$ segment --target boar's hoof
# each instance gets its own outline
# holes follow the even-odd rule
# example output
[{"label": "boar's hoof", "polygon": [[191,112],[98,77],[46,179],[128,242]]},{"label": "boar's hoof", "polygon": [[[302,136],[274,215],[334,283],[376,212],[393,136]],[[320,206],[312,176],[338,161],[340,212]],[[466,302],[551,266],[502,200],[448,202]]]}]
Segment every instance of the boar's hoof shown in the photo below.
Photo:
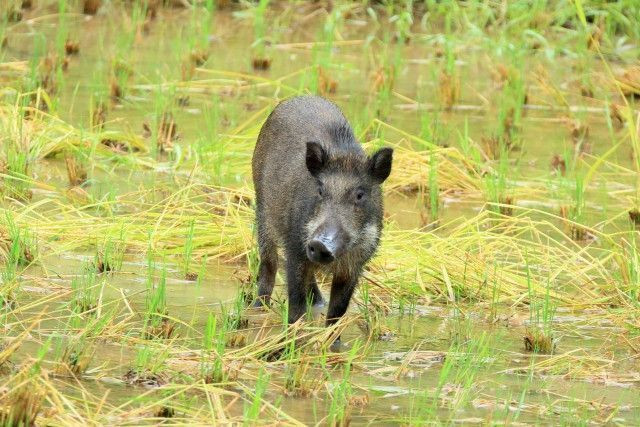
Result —
[{"label": "boar's hoof", "polygon": [[327,305],[325,300],[321,298],[319,299],[314,301],[313,304],[313,308],[317,309],[321,309],[325,307]]},{"label": "boar's hoof", "polygon": [[268,298],[264,297],[257,297],[256,299],[251,306],[254,308],[258,308],[267,307],[269,304]]},{"label": "boar's hoof", "polygon": [[338,353],[342,352],[347,349],[347,345],[343,344],[340,338],[337,338],[331,345],[329,349],[334,353]]}]

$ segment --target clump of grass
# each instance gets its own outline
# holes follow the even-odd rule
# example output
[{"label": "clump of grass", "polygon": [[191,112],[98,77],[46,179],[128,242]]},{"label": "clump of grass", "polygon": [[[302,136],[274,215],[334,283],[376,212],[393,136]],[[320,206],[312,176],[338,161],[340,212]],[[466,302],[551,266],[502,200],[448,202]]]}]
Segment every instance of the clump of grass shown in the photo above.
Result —
[{"label": "clump of grass", "polygon": [[528,258],[525,258],[528,288],[529,306],[530,312],[529,325],[523,338],[526,351],[545,354],[550,354],[554,352],[555,348],[555,343],[552,331],[552,324],[556,309],[556,304],[551,300],[550,295],[551,281],[547,280],[544,297],[540,299],[534,288],[531,276]]},{"label": "clump of grass", "polygon": [[17,266],[26,266],[34,262],[37,252],[35,240],[31,235],[27,229],[21,229],[15,222],[12,215],[5,211],[4,224],[0,224],[0,254],[7,264],[14,264]]},{"label": "clump of grass", "polygon": [[176,325],[168,316],[168,310],[166,296],[166,271],[164,268],[157,283],[154,283],[153,273],[155,268],[151,265],[148,280],[148,292],[145,305],[145,320],[143,337],[147,339],[168,339],[174,336]]},{"label": "clump of grass", "polygon": [[577,119],[569,120],[568,119],[567,123],[569,130],[575,149],[576,153],[581,153],[590,151],[587,141],[589,136],[589,127],[586,123],[582,121]]},{"label": "clump of grass", "polygon": [[98,292],[97,288],[98,284],[96,272],[95,268],[89,265],[78,277],[74,277],[71,281],[72,296],[71,307],[73,312],[80,314],[91,312],[97,307],[98,297]]},{"label": "clump of grass", "polygon": [[17,280],[20,273],[18,268],[28,266],[35,261],[37,251],[35,241],[26,229],[21,229],[15,224],[11,215],[8,213],[5,214],[5,228],[0,224],[0,255],[4,260],[4,267],[0,273],[0,277],[3,285],[0,291],[0,304],[5,307],[12,308],[15,306],[16,302],[14,291],[17,285]]},{"label": "clump of grass", "polygon": [[495,130],[491,136],[485,139],[485,146],[487,150],[487,155],[491,158],[497,158],[503,149],[510,151],[519,149],[521,144],[520,137],[521,125],[521,121],[523,114],[523,106],[527,101],[527,97],[526,88],[518,64],[520,61],[516,53],[513,53],[515,66],[500,72],[501,80],[500,78],[501,90],[498,96],[498,116]]},{"label": "clump of grass", "polygon": [[108,109],[107,105],[102,101],[95,101],[91,103],[89,115],[90,119],[90,128],[95,131],[103,131],[106,120]]},{"label": "clump of grass", "polygon": [[371,339],[375,341],[389,341],[393,339],[394,335],[390,328],[384,323],[384,319],[383,308],[381,307],[372,300],[368,283],[364,283],[359,289],[362,302],[359,306],[362,320],[357,323],[358,327],[367,335],[368,339]]},{"label": "clump of grass", "polygon": [[137,352],[134,366],[128,371],[123,376],[124,381],[132,385],[151,387],[156,387],[164,385],[170,379],[165,371],[166,354],[152,349],[149,345],[143,345]]},{"label": "clump of grass", "polygon": [[80,49],[79,42],[71,40],[72,39],[67,39],[64,45],[64,49],[65,53],[67,56],[71,56],[78,55],[80,51]]},{"label": "clump of grass", "polygon": [[320,66],[318,68],[318,93],[323,96],[327,96],[336,93],[338,89],[338,82],[330,77],[330,76],[324,67]]},{"label": "clump of grass", "polygon": [[169,406],[163,405],[158,408],[154,414],[154,417],[161,418],[173,418],[176,414],[176,413],[175,409]]},{"label": "clump of grass", "polygon": [[438,163],[437,156],[432,152],[429,159],[429,201],[428,206],[430,210],[430,219],[432,223],[438,221],[439,215],[440,198],[439,194],[438,175]]},{"label": "clump of grass", "polygon": [[583,225],[585,218],[585,198],[584,177],[578,172],[575,177],[572,194],[573,202],[572,206],[561,206],[560,213],[560,217],[569,220],[565,222],[565,228],[573,240],[578,241],[586,240],[589,236],[588,230]]},{"label": "clump of grass", "polygon": [[4,165],[5,175],[3,180],[5,184],[2,189],[3,195],[23,201],[30,200],[33,194],[31,188],[30,165],[32,162],[28,150],[22,147],[17,147],[12,144],[8,144],[6,151],[6,161]]},{"label": "clump of grass", "polygon": [[102,0],[84,0],[83,3],[83,13],[87,15],[96,15],[98,11],[102,5]]},{"label": "clump of grass", "polygon": [[608,118],[612,123],[615,129],[619,130],[624,127],[626,121],[625,116],[623,113],[624,108],[619,105],[615,103],[611,103],[611,104],[607,106],[609,113]]},{"label": "clump of grass", "polygon": [[456,70],[455,63],[455,55],[453,45],[450,39],[447,39],[445,43],[445,54],[444,63],[441,69],[439,77],[439,98],[441,106],[445,109],[449,110],[457,103],[460,96],[460,89],[461,85],[459,75]]},{"label": "clump of grass", "polygon": [[197,280],[198,274],[190,269],[191,265],[193,250],[193,241],[195,229],[195,221],[191,220],[189,223],[189,228],[187,232],[184,248],[184,262],[183,271],[186,279],[193,281]]},{"label": "clump of grass", "polygon": [[95,348],[89,345],[83,340],[77,340],[77,343],[71,343],[64,348],[60,357],[61,364],[56,372],[60,375],[69,375],[78,376],[84,374],[92,360],[96,350]]},{"label": "clump of grass", "polygon": [[143,128],[145,133],[145,137],[153,137],[155,140],[155,146],[156,152],[161,154],[171,152],[173,149],[174,141],[178,139],[177,126],[173,115],[171,112],[165,111],[158,116],[154,121],[155,125],[153,129],[147,122],[143,123]]},{"label": "clump of grass", "polygon": [[330,71],[335,69],[332,62],[335,39],[337,29],[344,19],[342,7],[334,7],[326,18],[321,30],[321,38],[323,43],[314,47],[313,51],[315,67],[311,83],[311,91],[315,92],[321,95],[326,96],[336,93],[338,88],[338,81],[332,78]]},{"label": "clump of grass", "polygon": [[23,17],[22,11],[16,7],[12,5],[8,5],[3,8],[1,17],[2,19],[13,23],[22,21]]},{"label": "clump of grass", "polygon": [[629,218],[632,223],[636,227],[640,226],[640,210],[635,208],[628,211]]},{"label": "clump of grass", "polygon": [[359,342],[355,342],[350,350],[342,367],[342,371],[340,376],[340,380],[336,383],[331,384],[330,392],[329,406],[327,410],[327,416],[326,420],[329,425],[346,426],[350,424],[351,418],[351,409],[350,402],[353,395],[353,389],[351,383],[352,364],[360,347]]},{"label": "clump of grass", "polygon": [[554,154],[551,161],[551,168],[554,172],[558,173],[562,176],[566,176],[567,166],[567,159],[557,154]]},{"label": "clump of grass", "polygon": [[39,87],[46,91],[49,95],[54,94],[58,91],[62,78],[62,72],[67,71],[70,61],[68,56],[59,56],[56,52],[51,52],[40,61],[39,70]]},{"label": "clump of grass", "polygon": [[433,396],[432,406],[428,410],[435,412],[440,402],[444,402],[451,409],[455,411],[467,404],[478,391],[473,387],[481,369],[486,368],[494,362],[491,351],[492,338],[484,332],[480,335],[470,336],[465,340],[452,343],[439,373],[437,386]]},{"label": "clump of grass", "polygon": [[[376,93],[382,92],[389,93],[393,90],[394,85],[395,81],[395,71],[389,68],[390,67],[381,66],[373,73],[372,84],[372,91]],[[331,89],[330,87],[326,87],[323,89]],[[337,82],[336,84],[336,90],[337,88]]]},{"label": "clump of grass", "polygon": [[256,382],[253,390],[250,394],[251,396],[251,400],[245,402],[243,412],[243,425],[247,426],[255,424],[258,420],[262,407],[262,401],[266,391],[270,382],[270,376],[265,370],[261,368],[258,374]]},{"label": "clump of grass", "polygon": [[[67,330],[57,338],[58,342],[55,349],[57,363],[55,373],[62,376],[81,376],[85,374],[97,350],[94,340],[100,338],[102,333],[112,321],[116,311],[103,312],[100,307],[94,312],[99,315],[92,317],[88,317],[83,309],[89,306],[91,299],[84,299],[84,306],[75,302],[82,301],[82,295],[74,294],[74,301],[71,305],[73,314],[68,321]],[[95,289],[83,290],[95,294]],[[86,269],[87,274],[94,274],[90,269]],[[95,304],[91,310],[96,309]]]},{"label": "clump of grass", "polygon": [[36,356],[32,362],[26,363],[18,373],[10,378],[8,385],[0,395],[0,401],[4,404],[4,408],[0,412],[0,424],[7,426],[29,426],[36,425],[36,421],[45,400],[48,394],[46,383],[48,381],[47,374],[41,368],[41,363],[49,348],[48,340],[38,351]]},{"label": "clump of grass", "polygon": [[36,420],[44,402],[46,395],[46,390],[42,384],[37,380],[26,380],[25,382],[4,395],[0,395],[0,400],[5,401],[8,410],[4,411],[0,411],[0,424],[8,426],[29,426],[36,425]]},{"label": "clump of grass", "polygon": [[207,61],[209,57],[209,52],[203,49],[193,49],[182,62],[182,77],[183,81],[187,81],[192,79],[195,73],[197,67],[203,66]]},{"label": "clump of grass", "polygon": [[543,331],[537,328],[528,328],[523,338],[524,342],[525,351],[544,354],[549,354],[553,353],[555,346],[553,341],[553,337],[549,336]]},{"label": "clump of grass", "polygon": [[24,235],[14,225],[11,220],[9,223],[9,231],[5,232],[0,228],[0,250],[4,260],[4,267],[0,274],[3,285],[0,291],[0,303],[3,307],[14,308],[16,301],[14,290],[17,285],[17,279],[19,274],[18,267],[30,264],[33,260],[33,256],[31,251],[25,241]]},{"label": "clump of grass", "polygon": [[252,47],[254,51],[254,56],[252,62],[254,70],[264,71],[269,69],[271,65],[271,59],[267,56],[266,51],[267,42],[266,37],[266,27],[265,14],[270,0],[259,0],[253,11],[254,41]]},{"label": "clump of grass", "polygon": [[311,359],[305,356],[302,352],[296,345],[296,341],[293,339],[287,348],[285,361],[286,365],[285,371],[284,392],[287,396],[300,397],[308,397],[317,392],[324,382],[324,378],[313,374],[312,369]]},{"label": "clump of grass", "polygon": [[640,66],[635,65],[629,67],[625,69],[619,77],[617,77],[616,82],[623,94],[628,97],[640,97]]},{"label": "clump of grass", "polygon": [[460,81],[458,76],[444,70],[440,73],[439,82],[439,89],[440,99],[445,109],[451,109],[455,105],[459,98],[460,94]]},{"label": "clump of grass", "polygon": [[110,72],[109,81],[110,95],[113,102],[120,102],[125,98],[127,91],[128,83],[133,74],[132,68],[121,59],[112,61]]},{"label": "clump of grass", "polygon": [[241,281],[238,291],[234,300],[232,311],[229,315],[230,321],[230,329],[234,330],[243,329],[249,326],[248,319],[245,314],[245,308],[257,298],[255,285],[250,278]]},{"label": "clump of grass", "polygon": [[82,154],[75,152],[65,154],[65,163],[70,187],[81,186],[86,183],[88,178],[88,174],[86,168],[82,163]]},{"label": "clump of grass", "polygon": [[201,363],[201,374],[206,384],[226,382],[227,376],[223,364],[223,357],[226,346],[226,329],[228,317],[223,315],[224,320],[220,326],[218,320],[212,313],[209,313],[203,336],[203,342],[204,352],[203,359]]},{"label": "clump of grass", "polygon": [[490,173],[485,176],[486,189],[488,201],[490,202],[489,209],[494,212],[507,216],[512,216],[515,202],[513,197],[510,193],[508,186],[507,176],[510,166],[506,147],[502,146],[501,155],[500,153],[498,166],[495,173]]},{"label": "clump of grass", "polygon": [[112,273],[120,270],[122,266],[122,262],[124,254],[122,246],[122,234],[119,240],[115,241],[110,238],[106,238],[102,246],[98,248],[94,260],[94,265],[96,273]]},{"label": "clump of grass", "polygon": [[636,306],[640,305],[640,251],[638,251],[637,236],[632,233],[629,239],[624,239],[620,252],[616,254],[616,261],[620,268],[621,279],[624,286],[622,286],[622,293],[631,304],[632,306]]},{"label": "clump of grass", "polygon": [[389,18],[389,22],[393,24],[394,30],[392,41],[399,44],[409,44],[411,40],[411,27],[413,23],[413,16],[414,0],[404,0],[401,5],[398,5],[398,11]]}]

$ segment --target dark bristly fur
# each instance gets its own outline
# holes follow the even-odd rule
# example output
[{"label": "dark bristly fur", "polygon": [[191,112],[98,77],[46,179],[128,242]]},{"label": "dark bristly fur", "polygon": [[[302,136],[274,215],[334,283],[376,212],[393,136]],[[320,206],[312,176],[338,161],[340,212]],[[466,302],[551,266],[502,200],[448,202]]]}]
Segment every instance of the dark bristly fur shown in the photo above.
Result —
[{"label": "dark bristly fur", "polygon": [[315,304],[322,303],[322,296],[316,284],[315,271],[322,269],[333,274],[326,324],[333,324],[345,313],[363,267],[377,249],[382,223],[383,210],[381,184],[391,172],[392,150],[384,147],[369,158],[356,140],[349,123],[336,105],[321,97],[303,96],[283,101],[272,112],[261,129],[254,153],[252,166],[254,184],[256,193],[258,237],[260,258],[257,305],[269,302],[274,285],[278,260],[277,249],[282,247],[286,261],[286,276],[289,304],[289,322],[295,322],[305,313],[307,298]]}]

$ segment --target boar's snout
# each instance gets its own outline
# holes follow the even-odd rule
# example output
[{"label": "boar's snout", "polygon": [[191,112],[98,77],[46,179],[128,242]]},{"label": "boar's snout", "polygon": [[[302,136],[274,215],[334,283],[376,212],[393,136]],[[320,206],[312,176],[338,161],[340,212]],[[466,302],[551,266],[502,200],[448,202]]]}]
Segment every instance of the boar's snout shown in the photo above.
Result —
[{"label": "boar's snout", "polygon": [[322,240],[318,239],[312,239],[309,243],[307,247],[307,256],[310,261],[325,264],[332,262],[335,258],[334,252],[331,244],[326,244]]},{"label": "boar's snout", "polygon": [[326,224],[326,223],[318,229],[312,235],[307,244],[306,252],[307,256],[310,261],[322,264],[328,264],[340,257],[345,250],[348,243],[348,237],[342,228],[333,224]]}]

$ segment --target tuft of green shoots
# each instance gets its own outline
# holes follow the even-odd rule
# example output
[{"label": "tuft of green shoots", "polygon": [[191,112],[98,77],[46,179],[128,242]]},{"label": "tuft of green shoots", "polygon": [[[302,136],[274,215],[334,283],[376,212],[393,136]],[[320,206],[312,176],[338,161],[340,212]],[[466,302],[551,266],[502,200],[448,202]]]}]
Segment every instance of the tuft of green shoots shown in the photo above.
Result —
[{"label": "tuft of green shoots", "polygon": [[257,421],[261,411],[263,398],[270,382],[270,376],[265,369],[261,368],[258,374],[252,395],[251,401],[245,402],[243,414],[243,426],[249,426],[254,425]]}]

